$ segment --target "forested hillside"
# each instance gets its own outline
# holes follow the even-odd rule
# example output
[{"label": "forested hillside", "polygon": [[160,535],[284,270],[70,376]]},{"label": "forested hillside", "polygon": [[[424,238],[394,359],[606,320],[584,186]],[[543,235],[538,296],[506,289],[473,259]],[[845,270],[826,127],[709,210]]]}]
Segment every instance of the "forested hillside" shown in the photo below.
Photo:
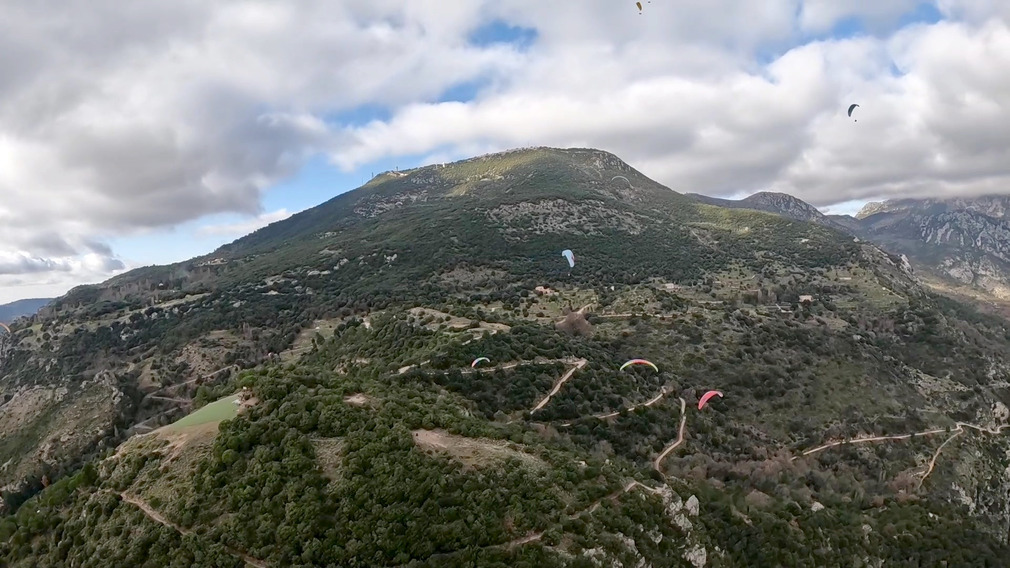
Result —
[{"label": "forested hillside", "polygon": [[[79,288],[13,331],[0,366],[0,458],[8,516],[0,520],[0,559],[12,566],[862,566],[1007,565],[1010,489],[1008,446],[1010,347],[1006,321],[932,293],[921,285],[900,258],[831,228],[755,211],[708,206],[664,188],[604,151],[539,148],[380,175],[365,186],[184,264],[137,270],[98,286]],[[724,393],[698,410],[699,397],[712,388]],[[646,358],[658,368],[620,366],[631,358]],[[573,250],[573,268],[560,254]]]}]

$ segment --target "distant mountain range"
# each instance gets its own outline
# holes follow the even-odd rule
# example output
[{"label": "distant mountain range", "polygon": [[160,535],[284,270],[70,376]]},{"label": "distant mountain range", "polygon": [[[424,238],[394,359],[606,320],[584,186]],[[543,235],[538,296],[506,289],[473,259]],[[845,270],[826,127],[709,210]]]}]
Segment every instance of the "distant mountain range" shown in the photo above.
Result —
[{"label": "distant mountain range", "polygon": [[849,233],[880,245],[891,252],[906,255],[918,271],[935,285],[975,296],[981,293],[987,300],[1010,301],[1010,196],[990,195],[972,198],[926,199],[903,199],[868,203],[856,216],[824,214],[802,200],[783,193],[760,192],[741,200],[726,200],[695,194],[686,194],[701,202],[722,207],[765,211],[800,220],[813,222]]},{"label": "distant mountain range", "polygon": [[52,298],[34,298],[32,299],[24,299],[0,305],[0,322],[9,323],[20,317],[34,315],[38,310],[46,305],[54,299]]}]

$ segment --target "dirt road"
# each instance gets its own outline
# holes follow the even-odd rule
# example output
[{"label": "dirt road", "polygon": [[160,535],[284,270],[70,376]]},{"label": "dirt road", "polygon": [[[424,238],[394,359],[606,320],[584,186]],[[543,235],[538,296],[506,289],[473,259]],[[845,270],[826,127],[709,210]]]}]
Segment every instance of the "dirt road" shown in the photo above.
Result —
[{"label": "dirt road", "polygon": [[829,448],[841,445],[845,445],[894,440],[901,440],[908,439],[914,436],[925,436],[948,431],[945,429],[936,429],[912,434],[908,434],[888,436],[879,436],[859,438],[854,438],[827,443],[821,446],[802,452],[800,456],[794,456],[789,461],[793,461],[801,457],[817,453]]},{"label": "dirt road", "polygon": [[[660,393],[653,398],[643,404],[629,407],[626,410],[630,412],[642,407],[649,407],[662,399],[667,393],[666,387],[662,387]],[[600,419],[606,419],[618,416],[623,410],[621,410],[599,415],[594,415],[593,418]],[[565,427],[571,426],[572,422],[561,423],[560,426]]]},{"label": "dirt road", "polygon": [[944,446],[955,438],[962,434],[966,428],[974,429],[980,432],[996,435],[1000,434],[1004,428],[1010,428],[1008,424],[1001,425],[993,429],[981,427],[977,425],[960,422],[956,422],[957,428],[951,431],[954,433],[938,447],[931,460],[928,467],[920,478],[918,486],[920,489],[925,480],[932,472],[935,466],[937,460]]},{"label": "dirt road", "polygon": [[[631,480],[623,488],[597,500],[584,509],[568,516],[569,519],[574,519],[593,512],[606,500],[613,500],[630,491],[633,489],[638,488],[648,491],[654,494],[659,494],[663,491],[657,488],[653,488],[645,485],[635,480]],[[544,531],[538,531],[501,545],[494,545],[498,547],[512,548],[542,539]]]},{"label": "dirt road", "polygon": [[681,416],[682,414],[679,430],[679,434],[677,440],[664,449],[655,460],[653,465],[655,470],[662,474],[661,463],[666,456],[680,445],[683,441],[686,422],[686,403],[683,398],[679,398],[681,406]]},{"label": "dirt road", "polygon": [[1010,428],[1010,424],[1004,424],[994,428],[987,428],[974,424],[962,422],[956,422],[953,429],[942,428],[901,435],[855,438],[827,443],[804,452],[799,456],[792,457],[790,461],[828,449],[836,446],[884,441],[903,440],[915,437],[921,437],[948,432],[952,434],[940,445],[934,453],[927,468],[920,477],[918,487],[921,487],[924,481],[934,470],[937,460],[943,448],[950,442],[965,432],[965,429],[973,429],[982,433],[998,435],[1005,429]]},{"label": "dirt road", "polygon": [[558,392],[563,385],[577,370],[582,368],[588,361],[584,359],[579,359],[575,364],[575,366],[564,374],[555,384],[551,391],[531,410],[531,414],[541,409],[549,402],[550,398]]},{"label": "dirt road", "polygon": [[[167,519],[155,510],[147,503],[137,496],[131,495],[124,492],[103,491],[119,495],[123,500],[137,507],[147,516],[154,521],[171,528],[182,534],[188,535],[192,535],[193,531],[180,526]],[[234,556],[238,557],[248,564],[257,568],[268,568],[268,565],[264,562],[232,548],[222,544],[225,549]]]}]

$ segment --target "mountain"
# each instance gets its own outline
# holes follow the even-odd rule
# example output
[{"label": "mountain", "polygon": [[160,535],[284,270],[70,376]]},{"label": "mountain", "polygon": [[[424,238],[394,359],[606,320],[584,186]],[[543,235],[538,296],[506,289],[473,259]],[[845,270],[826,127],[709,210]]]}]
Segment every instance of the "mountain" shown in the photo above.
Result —
[{"label": "mountain", "polygon": [[[713,206],[662,187],[611,154],[593,149],[533,148],[380,175],[365,185],[188,262],[134,270],[99,285],[78,287],[0,337],[0,475],[7,516],[0,518],[0,563],[11,566],[705,566],[1000,565],[1008,555],[1010,465],[1002,426],[1010,416],[1010,332],[1006,321],[935,293],[920,283],[902,258],[833,228],[754,210]],[[724,393],[697,409],[700,396],[714,388]],[[621,366],[636,357],[656,365]],[[574,250],[574,268],[560,253]]]},{"label": "mountain", "polygon": [[1010,220],[1007,216],[1010,196],[991,195],[973,198],[929,199],[908,199],[869,203],[857,215],[865,236],[895,251],[906,254],[940,278],[958,287],[982,290],[995,299],[1005,301],[1010,300]]},{"label": "mountain", "polygon": [[842,230],[849,230],[853,217],[835,215],[829,216],[822,213],[814,207],[799,199],[787,194],[775,192],[759,192],[740,200],[732,200],[716,198],[694,193],[684,195],[706,204],[729,208],[748,209],[768,212],[798,220],[811,222]]},{"label": "mountain", "polygon": [[20,317],[33,315],[40,309],[52,301],[52,298],[42,298],[38,299],[24,299],[0,305],[0,322],[9,323]]},{"label": "mountain", "polygon": [[693,194],[686,194],[699,202],[725,207],[760,210],[791,218],[815,222],[873,242],[887,250],[906,256],[926,284],[943,293],[997,307],[997,311],[1010,315],[1010,226],[1006,217],[1010,196],[986,196],[974,198],[930,199],[907,199],[868,203],[855,217],[844,215],[824,215],[805,202],[785,194],[762,192],[741,200],[728,200]]}]

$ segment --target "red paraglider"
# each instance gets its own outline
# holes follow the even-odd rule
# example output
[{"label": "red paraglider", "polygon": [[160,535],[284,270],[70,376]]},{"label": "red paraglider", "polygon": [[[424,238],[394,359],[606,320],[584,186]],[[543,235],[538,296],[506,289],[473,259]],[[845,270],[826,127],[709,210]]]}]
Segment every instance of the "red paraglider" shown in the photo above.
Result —
[{"label": "red paraglider", "polygon": [[723,397],[723,394],[719,391],[712,390],[707,392],[703,395],[699,401],[698,408],[700,411],[703,407],[712,397],[716,396]]}]

